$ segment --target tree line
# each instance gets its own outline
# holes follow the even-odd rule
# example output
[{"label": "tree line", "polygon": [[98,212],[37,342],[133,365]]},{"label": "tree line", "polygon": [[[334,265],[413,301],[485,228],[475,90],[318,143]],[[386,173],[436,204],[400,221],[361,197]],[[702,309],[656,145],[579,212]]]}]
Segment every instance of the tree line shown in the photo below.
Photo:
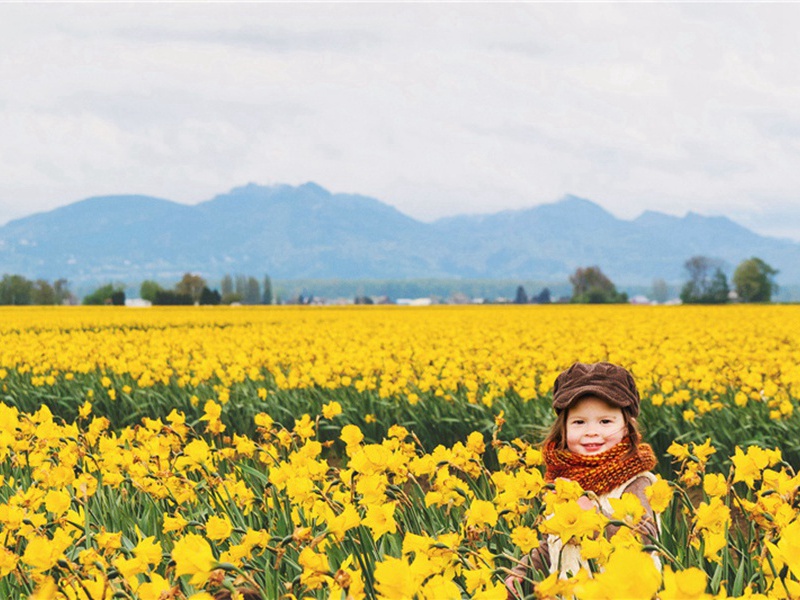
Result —
[{"label": "tree line", "polygon": [[0,305],[51,305],[74,304],[77,300],[70,290],[66,279],[58,279],[52,283],[44,279],[30,280],[21,275],[15,274],[5,274],[0,281]]},{"label": "tree line", "polygon": [[759,258],[753,257],[741,262],[734,271],[732,279],[733,287],[732,291],[719,261],[703,256],[695,256],[686,261],[684,266],[690,277],[681,290],[680,298],[685,303],[715,304],[728,302],[733,291],[737,300],[743,302],[770,302],[778,287],[774,279],[778,271]]},{"label": "tree line", "polygon": [[[165,287],[153,280],[147,280],[141,283],[139,296],[155,305],[211,305],[239,303],[244,304],[272,304],[274,300],[270,276],[265,275],[261,281],[253,277],[226,274],[221,281],[220,290],[210,288],[202,276],[186,272],[181,279],[172,287]],[[19,274],[5,274],[0,281],[0,305],[49,305],[78,304],[78,298],[69,288],[67,279],[59,279],[51,283],[43,279],[31,280]],[[124,285],[109,283],[96,288],[80,300],[83,305],[124,305],[126,300]]]},{"label": "tree line", "polygon": [[[685,304],[702,304],[725,303],[733,299],[742,302],[770,302],[778,289],[775,279],[778,271],[756,256],[742,261],[736,268],[729,283],[721,261],[704,256],[693,256],[684,263],[687,278],[681,289],[679,297]],[[140,287],[140,297],[154,305],[211,305],[240,303],[249,305],[281,303],[274,295],[270,277],[266,274],[261,281],[252,276],[225,274],[218,289],[211,289],[205,279],[198,274],[186,273],[172,288],[166,287],[153,280],[145,280]],[[17,274],[5,274],[0,281],[0,305],[46,305],[77,304],[77,297],[70,291],[67,279],[59,279],[51,283],[43,279],[31,280]],[[572,297],[557,300],[577,303],[626,303],[629,295],[618,291],[615,285],[602,271],[599,266],[578,267],[568,279],[572,287]],[[88,305],[124,305],[126,299],[123,285],[107,284],[96,289],[82,299],[82,303]],[[538,294],[529,297],[520,284],[513,301],[518,304],[551,302],[551,291],[546,287]],[[653,281],[653,298],[662,303],[668,298],[668,285],[663,279]]]},{"label": "tree line", "polygon": [[[193,305],[214,305],[238,303],[243,304],[273,304],[273,299],[271,278],[266,274],[261,283],[256,277],[237,275],[233,277],[227,274],[222,278],[220,290],[210,288],[206,279],[199,275],[187,272],[173,287],[166,287],[154,280],[145,280],[140,285],[140,298],[154,305],[168,306]],[[95,290],[83,299],[83,304],[125,305],[125,298],[124,286],[107,284]]]},{"label": "tree line", "polygon": [[[770,302],[778,287],[774,279],[778,271],[756,256],[742,261],[736,268],[733,274],[731,286],[719,260],[699,255],[689,258],[683,265],[688,277],[682,286],[679,297],[684,304],[721,304],[734,300],[747,303],[760,302]],[[604,274],[598,266],[579,267],[569,278],[573,288],[571,303],[624,303],[628,301],[627,294],[618,292],[612,281]],[[657,301],[664,302],[667,298],[667,283],[657,278],[653,285],[653,291]],[[524,291],[519,288],[517,294],[518,301]]]},{"label": "tree line", "polygon": [[211,289],[204,278],[196,274],[186,273],[178,283],[171,289],[165,289],[157,282],[150,280],[143,281],[140,287],[140,297],[150,302],[154,305],[213,305],[238,303],[252,305],[273,303],[272,281],[266,274],[261,282],[256,277],[240,275],[232,276],[228,274],[224,275],[220,284],[220,289]]}]

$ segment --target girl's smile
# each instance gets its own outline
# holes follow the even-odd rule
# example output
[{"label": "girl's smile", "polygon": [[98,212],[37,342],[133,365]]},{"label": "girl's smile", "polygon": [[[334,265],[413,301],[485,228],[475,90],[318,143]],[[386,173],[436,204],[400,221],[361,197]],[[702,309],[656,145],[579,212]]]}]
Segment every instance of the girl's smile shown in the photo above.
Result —
[{"label": "girl's smile", "polygon": [[586,396],[581,398],[569,408],[566,423],[566,434],[567,448],[573,453],[585,455],[592,455],[601,453],[611,448],[620,442],[625,436],[626,426],[622,410],[594,396]]}]

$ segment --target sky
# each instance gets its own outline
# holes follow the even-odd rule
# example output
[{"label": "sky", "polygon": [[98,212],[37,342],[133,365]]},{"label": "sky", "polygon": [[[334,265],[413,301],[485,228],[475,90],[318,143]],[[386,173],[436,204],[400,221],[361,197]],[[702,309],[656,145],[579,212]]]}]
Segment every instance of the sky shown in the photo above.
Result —
[{"label": "sky", "polygon": [[145,194],[192,205],[248,183],[298,185],[311,180],[333,192],[366,194],[424,222],[455,214],[491,213],[555,202],[568,193],[592,200],[619,218],[633,219],[647,209],[680,216],[690,211],[706,215],[724,215],[761,234],[800,240],[800,4],[724,3],[135,3],[0,3],[0,223],[98,195]]}]

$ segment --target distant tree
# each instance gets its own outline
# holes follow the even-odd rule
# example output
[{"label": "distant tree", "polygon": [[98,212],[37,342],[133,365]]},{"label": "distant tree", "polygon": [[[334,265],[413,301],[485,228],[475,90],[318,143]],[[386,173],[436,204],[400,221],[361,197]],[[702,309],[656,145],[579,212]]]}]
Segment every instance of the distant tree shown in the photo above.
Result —
[{"label": "distant tree", "polygon": [[712,277],[709,293],[709,303],[721,304],[728,303],[730,296],[730,289],[726,275],[721,268],[716,268]]},{"label": "distant tree", "polygon": [[83,305],[124,305],[125,299],[125,295],[122,287],[111,284],[107,284],[95,290],[83,298]]},{"label": "distant tree", "polygon": [[35,305],[52,305],[56,304],[56,297],[54,288],[50,283],[43,279],[39,279],[32,285],[31,303]]},{"label": "distant tree", "polygon": [[34,284],[23,276],[14,274],[5,274],[0,282],[0,304],[5,305],[30,305],[32,300]]},{"label": "distant tree", "polygon": [[548,287],[544,287],[540,292],[540,293],[535,296],[531,299],[532,302],[538,304],[547,304],[551,303],[551,293]]},{"label": "distant tree", "polygon": [[652,288],[652,299],[660,304],[664,303],[668,300],[669,296],[669,289],[665,279],[658,278],[653,281]]},{"label": "distant tree", "polygon": [[753,257],[742,262],[737,266],[732,279],[735,290],[740,301],[745,302],[770,302],[773,293],[778,290],[773,277],[779,272],[759,258]]},{"label": "distant tree", "polygon": [[144,300],[150,301],[152,304],[155,300],[156,296],[159,291],[163,291],[163,287],[155,281],[151,280],[144,280],[140,286],[140,297]]},{"label": "distant tree", "polygon": [[55,299],[55,304],[59,305],[68,304],[75,304],[75,297],[69,289],[68,280],[61,278],[56,280],[53,284]]},{"label": "distant tree", "polygon": [[244,275],[238,275],[238,273],[235,277],[235,282],[234,293],[239,296],[240,299],[244,299],[246,294],[247,282],[247,277]]},{"label": "distant tree", "polygon": [[192,305],[195,303],[192,297],[186,293],[182,293],[172,290],[159,289],[156,293],[152,303],[154,305],[167,306],[171,306],[180,305],[178,306]]},{"label": "distant tree", "polygon": [[262,291],[262,304],[269,305],[273,304],[273,299],[272,284],[271,279],[268,274],[264,276]]},{"label": "distant tree", "polygon": [[233,292],[228,294],[221,295],[221,304],[229,305],[235,303],[239,303],[242,301],[242,297],[238,293]]},{"label": "distant tree", "polygon": [[528,297],[526,292],[523,286],[519,285],[517,288],[514,303],[517,304],[528,304]]},{"label": "distant tree", "polygon": [[221,294],[216,290],[211,291],[208,287],[204,287],[201,293],[199,301],[200,305],[219,305],[221,301]]},{"label": "distant tree", "polygon": [[247,279],[244,292],[243,301],[245,304],[254,305],[261,303],[261,290],[259,281],[254,277],[250,276]]},{"label": "distant tree", "polygon": [[374,304],[373,299],[368,296],[362,295],[354,297],[354,304],[359,305],[370,305]]},{"label": "distant tree", "polygon": [[97,305],[110,304],[110,297],[114,290],[113,285],[107,284],[97,289],[83,297],[82,304],[87,305]]},{"label": "distant tree", "polygon": [[720,261],[704,256],[697,255],[689,259],[684,263],[684,267],[690,277],[681,290],[680,297],[683,302],[689,304],[719,304],[728,302],[729,288],[726,277],[721,267]]},{"label": "distant tree", "polygon": [[570,278],[570,282],[573,286],[573,292],[571,300],[574,303],[588,303],[592,304],[605,303],[623,303],[628,301],[627,294],[618,292],[615,286],[607,276],[602,272],[597,265],[585,268],[578,268]]},{"label": "distant tree", "polygon": [[234,292],[233,284],[233,280],[230,274],[225,274],[221,280],[220,289],[221,293],[223,297],[227,296],[231,296]]},{"label": "distant tree", "polygon": [[110,299],[110,303],[115,306],[124,306],[126,298],[125,292],[121,289],[115,289],[113,293],[111,294]]},{"label": "distant tree", "polygon": [[175,293],[189,295],[194,303],[198,303],[203,289],[206,285],[206,280],[199,275],[190,273],[187,272],[175,287]]}]

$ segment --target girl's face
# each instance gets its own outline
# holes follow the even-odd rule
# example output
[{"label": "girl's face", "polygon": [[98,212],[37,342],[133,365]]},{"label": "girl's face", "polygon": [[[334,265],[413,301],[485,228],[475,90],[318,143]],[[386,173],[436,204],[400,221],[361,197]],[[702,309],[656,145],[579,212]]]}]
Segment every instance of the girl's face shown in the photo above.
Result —
[{"label": "girl's face", "polygon": [[627,431],[627,427],[622,410],[594,396],[586,396],[581,398],[567,410],[566,431],[567,448],[574,453],[584,455],[592,455],[600,453],[613,447],[623,439]]}]

